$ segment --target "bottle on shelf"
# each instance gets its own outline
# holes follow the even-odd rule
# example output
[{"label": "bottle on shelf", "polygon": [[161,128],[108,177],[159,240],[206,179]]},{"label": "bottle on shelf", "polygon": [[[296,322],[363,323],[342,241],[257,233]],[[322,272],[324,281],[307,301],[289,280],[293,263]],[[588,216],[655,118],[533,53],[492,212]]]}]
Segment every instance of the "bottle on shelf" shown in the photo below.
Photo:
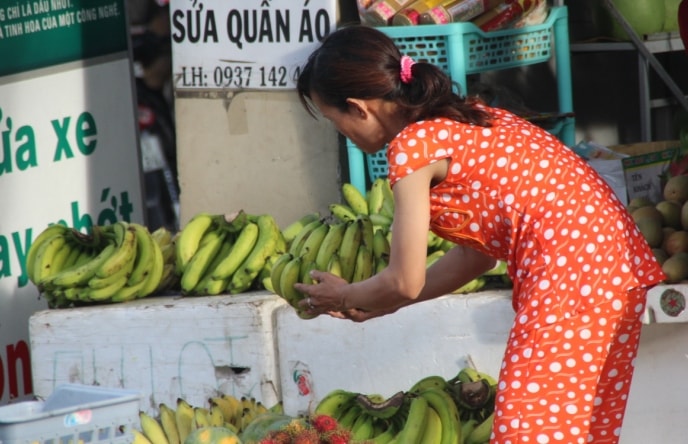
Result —
[{"label": "bottle on shelf", "polygon": [[412,5],[417,0],[377,0],[366,9],[361,21],[364,24],[375,26],[387,26],[392,24],[393,17],[400,11]]},{"label": "bottle on shelf", "polygon": [[445,24],[455,22],[469,21],[474,18],[492,9],[508,0],[443,0],[440,4],[433,7],[422,13],[419,20],[420,24]]},{"label": "bottle on shelf", "polygon": [[397,26],[401,26],[416,25],[420,24],[420,20],[421,16],[432,8],[436,7],[447,1],[445,0],[417,0],[408,7],[405,8],[395,14],[392,20],[392,25]]},{"label": "bottle on shelf", "polygon": [[530,12],[540,3],[545,0],[514,0],[507,3],[503,3],[491,9],[472,20],[473,23],[485,32],[494,31],[507,28],[519,19]]}]

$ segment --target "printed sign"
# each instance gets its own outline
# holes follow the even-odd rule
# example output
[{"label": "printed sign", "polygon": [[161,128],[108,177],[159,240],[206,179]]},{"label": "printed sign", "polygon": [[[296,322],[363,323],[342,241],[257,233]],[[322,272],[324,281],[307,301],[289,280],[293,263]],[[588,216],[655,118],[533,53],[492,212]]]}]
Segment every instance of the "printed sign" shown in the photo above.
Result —
[{"label": "printed sign", "polygon": [[177,0],[171,2],[171,15],[174,88],[180,90],[293,89],[299,68],[323,38],[335,28],[336,0]]},{"label": "printed sign", "polygon": [[49,224],[60,222],[85,232],[94,224],[105,224],[118,220],[143,222],[144,218],[132,65],[129,54],[127,21],[123,0],[16,0],[0,4],[0,184],[0,364],[0,403],[29,397],[33,392],[29,343],[28,320],[36,311],[48,308],[36,287],[28,280],[25,265],[26,256],[32,242]]}]

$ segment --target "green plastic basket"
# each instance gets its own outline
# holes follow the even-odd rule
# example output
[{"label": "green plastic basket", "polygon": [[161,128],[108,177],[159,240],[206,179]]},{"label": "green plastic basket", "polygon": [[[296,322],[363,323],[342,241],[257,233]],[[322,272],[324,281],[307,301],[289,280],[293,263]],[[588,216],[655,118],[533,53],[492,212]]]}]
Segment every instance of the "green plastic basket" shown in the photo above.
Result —
[{"label": "green plastic basket", "polygon": [[[572,113],[571,71],[568,32],[568,12],[565,6],[551,7],[546,21],[541,24],[515,29],[485,32],[470,22],[453,23],[441,25],[394,26],[378,28],[394,39],[401,52],[417,61],[423,61],[435,64],[447,72],[462,90],[466,89],[466,75],[542,63],[556,57],[559,106],[559,113]],[[375,178],[387,175],[387,162],[384,150],[372,155],[364,154],[347,138],[346,145],[349,162],[349,181],[364,193]],[[568,117],[551,131],[567,145],[574,146],[575,130],[573,117]]]}]

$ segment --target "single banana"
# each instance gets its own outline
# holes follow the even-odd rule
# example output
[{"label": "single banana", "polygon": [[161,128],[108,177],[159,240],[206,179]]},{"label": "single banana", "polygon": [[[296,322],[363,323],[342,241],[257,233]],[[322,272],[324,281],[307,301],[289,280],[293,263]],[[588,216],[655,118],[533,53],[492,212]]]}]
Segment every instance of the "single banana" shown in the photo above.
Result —
[{"label": "single banana", "polygon": [[465,444],[481,444],[489,441],[492,433],[495,412],[493,411],[487,418],[478,424],[476,426],[466,438]]},{"label": "single banana", "polygon": [[56,235],[65,235],[70,228],[65,225],[57,223],[59,224],[53,224],[42,230],[29,246],[25,262],[25,267],[28,278],[33,282],[36,283],[37,281],[35,277],[34,270],[36,255],[41,245],[49,239]]},{"label": "single banana", "polygon": [[[330,225],[326,223],[323,223],[316,228],[307,236],[299,253],[302,258],[302,265],[305,267],[315,263],[322,244],[330,229]],[[302,275],[304,271],[304,268],[302,268]]]},{"label": "single banana", "polygon": [[49,278],[59,273],[52,273],[51,267],[56,256],[60,249],[65,245],[67,241],[64,234],[55,234],[45,241],[38,245],[33,264],[34,265],[32,274],[36,281],[34,282],[42,292],[42,287]]},{"label": "single banana", "polygon": [[225,421],[224,418],[224,414],[221,408],[217,404],[213,404],[208,407],[209,415],[208,413],[210,425],[216,427],[222,427]]},{"label": "single banana", "polygon": [[346,430],[351,431],[356,420],[362,413],[360,406],[356,403],[352,403],[341,416],[338,420],[339,425]]},{"label": "single banana", "polygon": [[134,428],[131,428],[130,430],[132,434],[133,440],[132,439],[132,444],[152,444],[150,440],[140,431]]},{"label": "single banana", "polygon": [[[442,444],[443,435],[444,436],[448,434],[443,428],[443,424],[439,414],[435,409],[430,406],[430,407],[426,409],[426,413],[427,417],[425,430],[421,442],[424,444]],[[455,439],[451,438],[454,440],[448,442],[455,444],[459,442]]]},{"label": "single banana", "polygon": [[279,295],[285,299],[293,308],[298,309],[298,302],[304,297],[299,291],[294,288],[294,284],[298,282],[300,278],[300,270],[302,262],[302,257],[293,257],[283,268],[279,281],[280,290]]},{"label": "single banana", "polygon": [[366,441],[374,436],[375,428],[373,418],[365,413],[366,412],[362,412],[355,420],[351,428],[351,436],[353,441],[356,442]]},{"label": "single banana", "polygon": [[[55,254],[52,261],[50,268],[50,273],[54,274],[69,267],[73,262],[76,258],[74,253],[79,253],[79,248],[77,247],[66,238],[66,242],[59,249]],[[73,261],[70,263],[69,261]]]},{"label": "single banana", "polygon": [[217,295],[223,292],[226,288],[229,282],[229,279],[215,279],[213,276],[216,269],[219,265],[230,253],[235,240],[231,234],[227,234],[225,237],[219,250],[208,266],[198,283],[190,293],[194,295]]},{"label": "single banana", "polygon": [[487,282],[484,276],[478,276],[472,280],[452,292],[452,293],[457,294],[465,294],[472,293],[476,292],[480,290],[485,286]]},{"label": "single banana", "polygon": [[222,394],[222,398],[227,400],[233,404],[234,415],[230,422],[237,426],[241,417],[243,413],[243,407],[240,399],[234,396],[227,394]]},{"label": "single banana", "polygon": [[382,188],[384,198],[383,201],[382,209],[380,213],[390,218],[393,218],[395,206],[394,197],[389,178],[385,178],[384,185]]},{"label": "single banana", "polygon": [[424,391],[429,389],[434,388],[442,390],[446,390],[449,386],[450,382],[443,377],[439,375],[429,375],[420,379],[414,383],[408,391],[410,393],[414,394],[418,394]]},{"label": "single banana", "polygon": [[308,263],[304,263],[302,260],[302,264],[300,270],[300,275],[299,282],[306,284],[313,284],[314,282],[311,277],[310,272],[317,269],[316,265],[314,261]]},{"label": "single banana", "polygon": [[193,406],[188,402],[182,398],[177,398],[176,404],[175,415],[180,441],[184,443],[189,434],[192,432],[193,419],[194,415],[193,410]]},{"label": "single banana", "polygon": [[168,440],[160,423],[155,418],[143,411],[140,411],[139,414],[140,423],[143,433],[149,441],[153,444],[168,444]]},{"label": "single banana", "polygon": [[388,262],[386,258],[384,257],[378,257],[380,258],[375,258],[375,269],[374,273],[377,274],[383,271],[388,266]]},{"label": "single banana", "polygon": [[334,253],[331,257],[326,267],[326,271],[338,277],[342,277],[341,261],[338,253]]},{"label": "single banana", "polygon": [[299,256],[304,243],[311,232],[321,225],[325,223],[323,219],[317,219],[305,225],[297,234],[289,244],[288,252],[295,256]]},{"label": "single banana", "polygon": [[[133,265],[128,281],[128,285],[133,285],[138,283],[145,278],[152,268],[155,254],[155,245],[156,241],[146,226],[136,223],[131,223],[136,236],[136,248],[135,261],[132,261]],[[157,248],[162,248],[159,242]]]},{"label": "single banana", "polygon": [[387,231],[389,231],[393,223],[393,219],[391,216],[387,216],[381,213],[374,214],[370,214],[369,217],[376,231],[380,229]]},{"label": "single banana", "polygon": [[370,215],[379,214],[382,210],[384,196],[382,188],[385,186],[384,182],[384,178],[378,177],[372,182],[367,194],[368,207]]},{"label": "single banana", "polygon": [[238,416],[239,402],[233,402],[236,398],[225,396],[213,396],[209,398],[208,402],[211,407],[216,406],[219,408],[222,413],[225,422],[231,423],[235,420],[235,416]]},{"label": "single banana", "polygon": [[380,433],[375,436],[369,440],[371,444],[387,444],[391,443],[395,439],[399,432],[399,430],[392,421],[389,421],[386,428]]},{"label": "single banana", "polygon": [[213,269],[212,276],[215,279],[227,279],[231,277],[251,252],[257,242],[259,233],[259,228],[257,224],[253,222],[248,222],[240,232],[233,243],[229,253],[225,255],[223,260]]},{"label": "single banana", "polygon": [[287,244],[291,244],[291,243],[301,230],[308,224],[312,222],[320,219],[320,212],[313,212],[302,216],[302,217],[286,226],[282,231],[281,229],[283,237]]},{"label": "single banana", "polygon": [[421,442],[427,423],[427,410],[429,407],[427,400],[421,396],[416,396],[411,399],[409,409],[408,415],[405,422],[396,439],[399,444],[416,444]]},{"label": "single banana", "polygon": [[430,388],[420,392],[420,396],[424,397],[428,401],[429,409],[437,413],[439,419],[441,424],[441,439],[438,444],[455,444],[461,441],[461,428],[460,413],[456,404],[447,391],[439,388]]},{"label": "single banana", "polygon": [[368,215],[358,215],[357,219],[358,219],[361,226],[362,234],[362,244],[366,246],[372,253],[373,249],[374,239],[374,233],[375,231],[371,220]]},{"label": "single banana", "polygon": [[330,213],[340,222],[345,222],[355,220],[357,216],[357,212],[347,204],[343,203],[331,203],[329,206]]},{"label": "single banana", "polygon": [[493,268],[489,270],[484,273],[485,276],[496,276],[503,275],[507,273],[507,265],[506,261],[500,260],[498,260]]},{"label": "single banana", "polygon": [[390,253],[390,244],[384,231],[385,230],[375,230],[373,238],[373,253],[376,258],[383,258],[386,260],[388,260]]},{"label": "single banana", "polygon": [[373,255],[372,250],[368,248],[365,244],[361,243],[357,252],[351,282],[359,282],[369,278],[373,275]]},{"label": "single banana", "polygon": [[439,249],[441,250],[436,250],[429,254],[426,258],[426,267],[430,267],[431,266],[445,254],[444,250]]},{"label": "single banana", "polygon": [[239,293],[249,289],[271,255],[275,254],[277,244],[282,237],[281,232],[277,223],[273,216],[269,214],[260,214],[256,222],[259,228],[259,236],[256,244],[249,255],[232,276],[228,287],[228,291],[233,294]]},{"label": "single banana", "polygon": [[[78,294],[78,299],[84,302],[102,302],[110,300],[114,294],[115,294],[127,284],[128,277],[126,273],[120,275],[119,278],[113,281],[107,286],[95,288],[88,286],[81,289]],[[77,289],[80,287],[71,287]]]},{"label": "single banana", "polygon": [[181,276],[180,283],[182,294],[191,294],[222,247],[224,240],[227,234],[224,230],[211,230],[206,233],[199,248],[189,261]]},{"label": "single banana", "polygon": [[318,270],[327,271],[329,262],[332,256],[337,253],[341,244],[346,226],[345,222],[339,222],[328,225],[328,231],[322,242],[315,258],[315,263]]},{"label": "single banana", "polygon": [[211,423],[209,410],[205,407],[195,406],[193,409],[193,415],[192,428],[193,430],[204,427],[210,427]]},{"label": "single banana", "polygon": [[174,409],[164,403],[159,403],[159,409],[160,423],[167,438],[169,444],[183,444],[180,440]]},{"label": "single banana", "polygon": [[206,232],[214,226],[214,219],[213,215],[206,213],[198,213],[184,226],[175,242],[176,250],[176,273],[181,276],[185,268],[198,249],[201,241]]},{"label": "single banana", "polygon": [[341,418],[346,411],[354,403],[358,393],[341,389],[333,389],[324,396],[317,404],[314,410],[314,414],[330,416],[335,419]]},{"label": "single banana", "polygon": [[366,198],[363,194],[357,187],[352,184],[348,182],[344,182],[341,187],[342,195],[344,199],[348,206],[352,208],[357,215],[368,215],[369,213],[368,203]]},{"label": "single banana", "polygon": [[123,267],[130,261],[135,260],[136,250],[136,234],[134,229],[127,222],[119,221],[110,226],[115,240],[116,249],[110,257],[96,270],[95,275],[102,278],[110,275],[116,272]]},{"label": "single banana", "polygon": [[293,255],[289,253],[284,253],[278,256],[272,267],[270,278],[273,292],[278,295],[281,296],[280,280],[281,274],[286,264],[293,259]]},{"label": "single banana", "polygon": [[359,221],[353,220],[348,222],[338,253],[340,259],[342,272],[342,278],[351,283],[351,281],[354,271],[358,250],[362,240],[362,231]]},{"label": "single banana", "polygon": [[467,438],[477,426],[480,422],[474,417],[472,417],[465,420],[461,422],[461,435],[458,444],[465,444]]}]

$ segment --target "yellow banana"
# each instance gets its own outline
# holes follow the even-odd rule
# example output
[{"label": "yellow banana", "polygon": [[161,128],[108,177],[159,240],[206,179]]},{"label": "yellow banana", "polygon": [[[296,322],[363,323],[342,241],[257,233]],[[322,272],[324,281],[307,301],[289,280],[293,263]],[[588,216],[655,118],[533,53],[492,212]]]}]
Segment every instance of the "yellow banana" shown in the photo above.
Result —
[{"label": "yellow banana", "polygon": [[221,398],[225,399],[232,404],[234,413],[233,417],[229,422],[230,422],[237,426],[241,417],[243,413],[243,407],[240,399],[234,396],[227,394],[223,394]]},{"label": "yellow banana", "polygon": [[362,232],[360,224],[356,219],[348,222],[338,253],[340,259],[342,272],[342,278],[351,283],[351,281],[354,271],[358,250],[362,240]]},{"label": "yellow banana", "polygon": [[466,438],[465,444],[481,444],[489,441],[492,433],[492,427],[493,425],[495,412],[493,411],[487,418],[478,424],[476,426]]},{"label": "yellow banana", "polygon": [[[136,250],[135,259],[128,281],[128,285],[133,285],[138,283],[145,278],[152,268],[155,254],[155,245],[156,241],[146,227],[137,223],[133,223],[129,225],[133,227],[136,237]],[[160,248],[160,243],[157,247]]]},{"label": "yellow banana", "polygon": [[182,398],[177,398],[176,404],[175,415],[180,440],[183,444],[192,430],[194,413],[193,410],[194,407]]},{"label": "yellow banana", "polygon": [[150,440],[140,431],[134,428],[131,428],[130,430],[132,434],[133,438],[132,444],[152,444]]},{"label": "yellow banana", "polygon": [[333,203],[329,205],[330,212],[339,222],[345,222],[355,220],[358,214],[347,204],[341,203]]},{"label": "yellow banana", "polygon": [[293,255],[289,253],[282,253],[276,260],[272,267],[270,278],[272,287],[272,291],[277,295],[282,296],[281,292],[280,283],[281,274],[286,264],[293,259]]},{"label": "yellow banana", "polygon": [[303,245],[305,241],[312,231],[324,223],[324,219],[317,219],[305,225],[297,234],[289,244],[288,252],[295,256],[300,256]]},{"label": "yellow banana", "polygon": [[437,413],[440,424],[441,436],[439,444],[455,444],[461,441],[461,428],[460,413],[455,402],[448,392],[440,388],[430,388],[420,392],[420,396],[424,397],[428,401],[429,409]]},{"label": "yellow banana", "polygon": [[227,396],[214,396],[209,398],[209,405],[218,407],[222,413],[225,422],[232,423],[234,422],[235,418],[238,414],[239,404],[234,402]]},{"label": "yellow banana", "polygon": [[174,409],[164,403],[160,403],[159,406],[160,423],[167,438],[169,444],[183,444],[180,440]]},{"label": "yellow banana", "polygon": [[105,277],[99,277],[95,275],[90,278],[87,284],[88,287],[95,290],[112,286],[113,283],[121,281],[123,278],[125,284],[127,283],[135,264],[135,260],[130,260],[121,268],[117,271]]},{"label": "yellow banana", "polygon": [[210,427],[211,425],[210,414],[208,409],[204,407],[197,406],[193,408],[193,413],[192,429],[196,429],[204,427]]},{"label": "yellow banana", "polygon": [[234,245],[234,240],[231,234],[227,234],[225,237],[219,250],[208,266],[198,283],[190,293],[194,295],[217,295],[223,292],[226,288],[229,282],[229,278],[221,279],[216,279],[213,277],[215,271],[221,262],[226,259]]},{"label": "yellow banana", "polygon": [[64,243],[55,254],[52,260],[50,268],[50,273],[55,274],[60,271],[67,268],[71,265],[70,260],[73,262],[76,258],[74,253],[78,254],[81,250],[68,239]]},{"label": "yellow banana", "polygon": [[181,276],[187,265],[198,249],[201,241],[206,232],[214,226],[214,219],[212,215],[207,213],[198,213],[184,226],[175,242],[176,250],[176,273]]},{"label": "yellow banana", "polygon": [[206,233],[197,251],[189,261],[182,274],[180,280],[181,289],[183,294],[191,294],[205,273],[215,257],[222,247],[225,237],[228,234],[222,230],[211,230]]},{"label": "yellow banana", "polygon": [[277,223],[273,216],[269,214],[260,214],[256,222],[259,228],[259,236],[256,244],[249,255],[240,266],[238,270],[234,273],[227,288],[230,293],[234,294],[242,292],[249,289],[271,255],[275,254],[277,244],[282,237],[281,232]]},{"label": "yellow banana", "polygon": [[110,275],[126,265],[130,261],[134,261],[136,253],[136,234],[133,228],[128,223],[119,221],[109,226],[114,236],[116,249],[110,257],[96,270],[95,275],[102,278]]},{"label": "yellow banana", "polygon": [[[321,246],[330,229],[330,225],[326,223],[323,223],[313,230],[307,237],[300,252],[300,256],[302,257],[302,263],[303,267],[308,266],[316,261],[317,256]],[[305,268],[302,268],[302,275]]]},{"label": "yellow banana", "polygon": [[396,439],[399,444],[415,444],[421,442],[427,423],[427,410],[429,407],[427,400],[421,396],[416,396],[411,399],[408,414],[405,422]]},{"label": "yellow banana", "polygon": [[384,182],[384,178],[378,176],[372,183],[367,193],[367,197],[369,214],[371,215],[380,213],[382,209],[384,198],[382,187],[385,186]]},{"label": "yellow banana", "polygon": [[163,274],[165,264],[161,248],[155,243],[152,244],[153,254],[153,264],[149,272],[143,281],[143,285],[137,297],[144,297],[154,293],[159,288]]},{"label": "yellow banana", "polygon": [[373,253],[367,246],[361,243],[357,252],[353,274],[350,282],[359,282],[369,278],[373,275]]},{"label": "yellow banana", "polygon": [[140,410],[139,417],[141,426],[143,433],[149,441],[153,444],[168,444],[167,438],[161,425],[157,419],[146,413]]},{"label": "yellow banana", "polygon": [[[443,425],[439,413],[434,408],[430,407],[426,409],[427,418],[425,430],[421,442],[424,444],[442,444],[442,440],[443,436],[448,434],[443,429]],[[458,440],[454,439],[446,442],[450,442],[453,444],[457,444]]]},{"label": "yellow banana", "polygon": [[41,289],[42,286],[50,277],[56,275],[52,273],[51,267],[56,255],[59,251],[67,242],[66,237],[62,234],[54,234],[54,235],[39,245],[34,260],[33,276],[36,280],[34,283]]},{"label": "yellow banana", "polygon": [[280,290],[279,295],[285,299],[292,307],[297,308],[298,306],[298,302],[304,297],[299,291],[294,288],[294,284],[298,282],[300,278],[300,270],[302,262],[302,257],[295,257],[287,263],[283,269],[279,280]]},{"label": "yellow banana", "polygon": [[313,212],[305,215],[293,222],[288,225],[282,230],[282,234],[287,244],[290,244],[300,231],[304,227],[308,224],[316,220],[320,219],[320,212]]},{"label": "yellow banana", "polygon": [[209,415],[208,413],[209,421],[211,426],[219,427],[223,426],[225,421],[224,418],[224,414],[220,407],[216,404],[211,404],[208,409]]},{"label": "yellow banana", "polygon": [[325,271],[327,270],[328,264],[332,256],[338,251],[341,244],[346,226],[345,222],[339,222],[328,225],[328,231],[321,244],[315,258],[315,263],[318,270]]},{"label": "yellow banana", "polygon": [[326,267],[326,271],[338,277],[342,277],[341,261],[338,253],[334,253],[331,257]]},{"label": "yellow banana", "polygon": [[369,213],[368,204],[367,200],[361,191],[357,187],[352,184],[348,182],[344,182],[341,187],[342,195],[344,199],[348,206],[352,208],[357,215],[368,215]]},{"label": "yellow banana", "polygon": [[80,290],[77,297],[84,302],[101,302],[109,300],[120,290],[127,284],[128,276],[127,274],[121,274],[118,278],[105,287],[94,288],[87,286],[82,289],[78,287],[71,287]]},{"label": "yellow banana", "polygon": [[56,235],[65,235],[71,229],[66,226],[58,223],[59,224],[53,224],[42,230],[29,246],[25,262],[25,267],[28,278],[33,282],[37,283],[34,272],[34,268],[37,251],[44,242]]},{"label": "yellow banana", "polygon": [[242,263],[249,255],[256,244],[259,234],[259,228],[257,224],[249,221],[239,233],[229,252],[224,258],[213,270],[212,277],[215,279],[228,279],[233,275]]}]

